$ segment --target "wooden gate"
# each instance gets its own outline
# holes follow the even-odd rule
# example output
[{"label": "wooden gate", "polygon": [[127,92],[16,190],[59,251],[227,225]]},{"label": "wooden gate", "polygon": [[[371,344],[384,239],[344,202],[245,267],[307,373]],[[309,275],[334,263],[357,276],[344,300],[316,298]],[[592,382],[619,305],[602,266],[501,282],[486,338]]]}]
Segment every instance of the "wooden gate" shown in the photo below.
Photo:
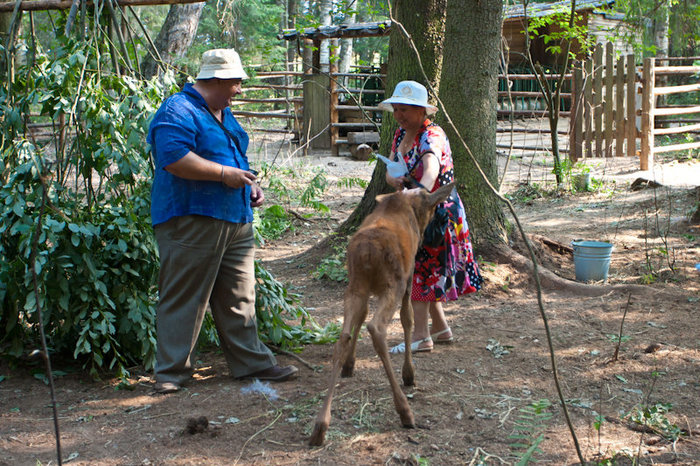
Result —
[{"label": "wooden gate", "polygon": [[660,146],[655,145],[654,136],[674,134],[691,133],[700,129],[700,120],[685,119],[675,123],[692,123],[673,127],[661,128],[660,117],[700,113],[700,105],[676,106],[657,106],[657,97],[671,94],[695,92],[700,90],[700,81],[696,78],[692,84],[661,87],[657,82],[657,75],[692,75],[700,72],[700,66],[655,66],[658,61],[694,60],[698,57],[646,58],[641,69],[636,68],[633,54],[616,58],[612,43],[607,43],[604,49],[600,43],[596,48],[592,58],[574,67],[572,89],[572,107],[570,123],[570,157],[572,161],[590,157],[639,156],[641,170],[648,170],[653,164],[654,154],[665,152],[698,148],[700,143],[696,141]]},{"label": "wooden gate", "polygon": [[583,158],[633,156],[637,155],[636,140],[638,136],[637,121],[637,110],[639,106],[637,97],[638,87],[634,55],[621,56],[615,60],[614,45],[610,41],[604,46],[598,44],[591,58],[576,65],[573,70],[572,95],[572,106],[570,122],[570,160],[575,161]]}]

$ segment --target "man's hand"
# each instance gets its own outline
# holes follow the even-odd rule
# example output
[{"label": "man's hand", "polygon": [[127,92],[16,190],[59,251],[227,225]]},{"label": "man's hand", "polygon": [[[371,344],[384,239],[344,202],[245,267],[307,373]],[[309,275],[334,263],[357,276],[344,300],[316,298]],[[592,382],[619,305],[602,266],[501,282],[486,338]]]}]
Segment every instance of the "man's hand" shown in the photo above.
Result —
[{"label": "man's hand", "polygon": [[221,181],[227,186],[234,188],[240,188],[246,185],[254,186],[257,177],[251,172],[228,166],[223,166],[222,177]]},{"label": "man's hand", "polygon": [[256,184],[251,184],[251,193],[250,197],[251,203],[251,207],[258,207],[262,205],[264,201],[264,194],[261,188]]}]

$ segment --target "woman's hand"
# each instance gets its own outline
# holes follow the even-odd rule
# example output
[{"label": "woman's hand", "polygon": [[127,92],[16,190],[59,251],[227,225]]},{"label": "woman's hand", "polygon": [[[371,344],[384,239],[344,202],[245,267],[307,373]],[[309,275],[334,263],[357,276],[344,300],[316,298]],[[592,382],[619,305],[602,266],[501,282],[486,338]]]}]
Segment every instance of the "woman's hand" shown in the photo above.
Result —
[{"label": "woman's hand", "polygon": [[406,176],[398,177],[397,178],[390,176],[387,172],[386,176],[386,180],[389,185],[393,187],[397,190],[401,190],[406,185],[404,184],[408,181]]}]

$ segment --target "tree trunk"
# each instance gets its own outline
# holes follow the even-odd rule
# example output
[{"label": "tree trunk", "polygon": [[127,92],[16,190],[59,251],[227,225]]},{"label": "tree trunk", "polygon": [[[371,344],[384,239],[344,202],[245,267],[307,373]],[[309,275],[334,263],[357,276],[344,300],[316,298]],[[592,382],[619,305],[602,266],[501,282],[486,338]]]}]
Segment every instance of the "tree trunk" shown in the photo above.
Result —
[{"label": "tree trunk", "polygon": [[[353,57],[353,38],[345,38],[340,40],[340,47],[341,45],[339,71],[341,73],[349,73]],[[346,20],[343,24],[353,24],[356,20],[356,13],[358,0],[354,0],[348,7],[348,11],[346,13]],[[348,80],[347,78],[342,78],[343,85],[347,86]]]},{"label": "tree trunk", "polygon": [[165,21],[155,41],[155,45],[163,64],[158,63],[157,59],[149,54],[144,61],[142,73],[146,79],[162,74],[166,65],[172,65],[176,59],[183,57],[191,45],[195,37],[205,3],[195,3],[193,4],[172,4]]},{"label": "tree trunk", "polygon": [[[298,12],[298,0],[286,0],[286,29],[296,29],[296,19]],[[295,60],[297,52],[297,44],[293,41],[287,41],[287,63],[292,64]],[[293,71],[292,68],[288,70]]]},{"label": "tree trunk", "polygon": [[[668,3],[662,3],[658,8],[653,24],[654,38],[654,45],[656,50],[655,55],[658,58],[667,58],[669,55],[669,7]],[[664,106],[666,101],[666,95],[660,95],[657,98],[656,106]],[[668,80],[666,76],[658,76],[657,80],[658,86],[665,86]],[[657,66],[663,66],[669,62],[657,62]]]},{"label": "tree trunk", "polygon": [[[23,63],[26,57],[26,47],[19,47],[22,27],[22,10],[20,10],[13,26],[12,21],[13,12],[0,13],[0,44],[5,48],[0,55],[0,77],[3,83],[10,83],[14,82],[14,73],[16,68],[19,64]],[[9,63],[5,60],[11,59]],[[10,30],[14,26],[14,31]]]},{"label": "tree trunk", "polygon": [[[320,7],[320,21],[322,26],[330,26],[332,23],[331,11],[332,7],[332,0],[321,0]],[[320,60],[321,70],[325,72],[329,72],[330,50],[330,41],[328,40],[321,41],[320,54]]]},{"label": "tree trunk", "polygon": [[[399,0],[394,3],[394,19],[403,25],[412,38],[420,54],[422,63],[431,85],[437,88],[442,62],[442,40],[444,32],[446,0]],[[426,84],[413,49],[397,25],[391,28],[387,76],[385,89],[387,99],[397,83],[403,80],[413,80]],[[386,169],[384,163],[378,162],[372,177],[361,201],[349,217],[339,228],[338,233],[342,237],[352,234],[368,214],[374,209],[376,195],[391,191],[385,180]],[[385,112],[383,116],[381,131],[380,154],[388,155],[397,125],[390,114]]]},{"label": "tree trunk", "polygon": [[[492,185],[497,186],[498,180],[496,145],[496,114],[499,47],[501,36],[501,18],[502,2],[498,0],[469,0],[465,2],[448,2],[443,61],[451,65],[443,68],[440,84],[439,95],[449,115]],[[438,114],[438,121],[447,133],[452,149],[458,190],[465,205],[473,241],[481,247],[497,246],[506,242],[505,221],[500,202],[484,182],[456,133],[446,121],[445,115]]]}]

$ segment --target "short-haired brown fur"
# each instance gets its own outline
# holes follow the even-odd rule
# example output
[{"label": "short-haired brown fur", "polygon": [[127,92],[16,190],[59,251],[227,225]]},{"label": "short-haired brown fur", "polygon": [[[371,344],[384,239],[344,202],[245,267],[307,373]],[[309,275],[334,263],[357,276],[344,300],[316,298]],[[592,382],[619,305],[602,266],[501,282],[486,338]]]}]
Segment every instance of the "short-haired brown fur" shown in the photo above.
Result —
[{"label": "short-haired brown fur", "polygon": [[[313,446],[322,445],[330,422],[332,399],[339,372],[344,378],[352,375],[355,362],[355,347],[359,331],[368,314],[368,302],[371,295],[378,296],[377,309],[367,326],[375,349],[381,360],[390,383],[395,406],[404,427],[411,428],[415,426],[413,414],[392,370],[386,339],[386,330],[396,311],[397,305],[401,301],[400,314],[406,348],[410,348],[413,323],[413,311],[410,298],[415,257],[425,229],[439,203],[445,201],[454,187],[453,183],[444,186],[432,193],[421,190],[408,190],[377,196],[378,203],[375,209],[364,221],[348,244],[347,259],[349,283],[344,296],[344,319],[341,335],[334,349],[328,392],[318,416],[309,443]],[[402,377],[404,385],[411,386],[415,383],[411,351],[407,350],[404,354]]]}]

